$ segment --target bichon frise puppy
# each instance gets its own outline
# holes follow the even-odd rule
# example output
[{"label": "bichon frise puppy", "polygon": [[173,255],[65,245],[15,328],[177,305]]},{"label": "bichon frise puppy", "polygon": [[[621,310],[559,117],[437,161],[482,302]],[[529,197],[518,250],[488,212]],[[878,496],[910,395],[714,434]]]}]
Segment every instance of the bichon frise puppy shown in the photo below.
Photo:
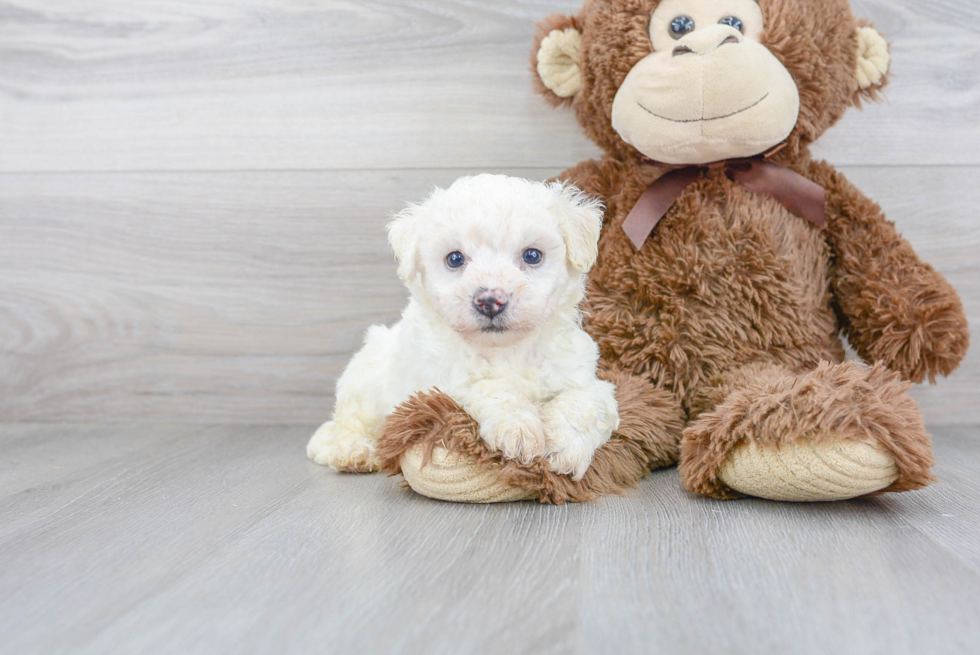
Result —
[{"label": "bichon frise puppy", "polygon": [[586,274],[595,263],[603,207],[571,187],[488,174],[459,179],[446,190],[436,189],[424,203],[406,208],[388,225],[389,239],[398,262],[398,274],[412,294],[400,321],[390,328],[375,325],[368,330],[363,348],[356,354],[337,383],[334,419],[324,424],[311,439],[306,450],[313,461],[344,471],[367,472],[379,469],[374,450],[385,416],[417,392],[438,388],[459,403],[479,424],[481,439],[507,457],[524,461],[545,457],[551,469],[581,479],[591,462],[596,449],[607,441],[619,422],[613,384],[596,379],[598,347],[582,328],[578,306],[584,295]]}]

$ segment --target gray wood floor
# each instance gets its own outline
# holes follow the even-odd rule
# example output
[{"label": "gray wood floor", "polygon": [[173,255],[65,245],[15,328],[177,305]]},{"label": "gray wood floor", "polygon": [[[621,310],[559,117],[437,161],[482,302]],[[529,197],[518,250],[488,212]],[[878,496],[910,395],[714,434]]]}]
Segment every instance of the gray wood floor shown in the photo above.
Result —
[{"label": "gray wood floor", "polygon": [[975,653],[980,637],[980,428],[943,428],[935,436],[941,482],[919,492],[828,505],[793,505],[750,500],[723,502],[694,498],[681,490],[675,469],[655,473],[627,496],[559,508],[526,503],[489,506],[455,505],[424,499],[401,487],[393,477],[340,475],[307,462],[301,450],[312,426],[101,426],[7,425],[0,432],[0,653],[611,653],[627,652],[822,653]]}]

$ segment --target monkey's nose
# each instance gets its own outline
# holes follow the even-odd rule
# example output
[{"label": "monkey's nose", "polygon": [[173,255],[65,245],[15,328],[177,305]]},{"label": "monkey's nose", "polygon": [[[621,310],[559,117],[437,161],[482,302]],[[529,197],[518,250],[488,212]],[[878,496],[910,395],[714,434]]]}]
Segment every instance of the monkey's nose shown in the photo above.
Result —
[{"label": "monkey's nose", "polygon": [[712,25],[712,26],[697,30],[684,37],[671,53],[675,57],[690,54],[706,55],[727,44],[738,44],[742,42],[741,35],[732,28],[726,25]]},{"label": "monkey's nose", "polygon": [[477,311],[491,319],[503,313],[507,306],[508,299],[506,294],[497,288],[492,290],[482,290],[478,292],[474,299],[473,304]]}]

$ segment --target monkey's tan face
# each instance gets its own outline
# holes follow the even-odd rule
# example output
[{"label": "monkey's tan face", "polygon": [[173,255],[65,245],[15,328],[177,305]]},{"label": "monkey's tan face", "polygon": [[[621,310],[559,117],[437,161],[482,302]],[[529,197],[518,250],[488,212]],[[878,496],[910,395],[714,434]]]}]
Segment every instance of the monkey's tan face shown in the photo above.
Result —
[{"label": "monkey's tan face", "polygon": [[651,16],[650,33],[654,51],[631,69],[615,96],[612,108],[612,125],[619,135],[648,158],[671,164],[699,164],[762,153],[787,138],[797,124],[800,108],[800,95],[791,74],[759,40],[764,27],[761,9],[754,0],[663,0]]}]

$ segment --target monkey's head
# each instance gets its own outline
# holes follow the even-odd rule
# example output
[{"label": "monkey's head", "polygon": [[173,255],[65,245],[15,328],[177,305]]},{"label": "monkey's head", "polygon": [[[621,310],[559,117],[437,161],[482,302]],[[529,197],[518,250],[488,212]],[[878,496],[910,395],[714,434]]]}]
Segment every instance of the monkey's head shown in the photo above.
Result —
[{"label": "monkey's head", "polygon": [[532,55],[538,90],[554,104],[571,104],[588,136],[607,151],[624,156],[638,154],[668,164],[699,164],[760,154],[786,141],[792,153],[815,140],[863,97],[872,97],[885,82],[889,59],[887,44],[877,32],[857,21],[847,0],[588,0],[576,17],[552,15],[539,24]]}]

